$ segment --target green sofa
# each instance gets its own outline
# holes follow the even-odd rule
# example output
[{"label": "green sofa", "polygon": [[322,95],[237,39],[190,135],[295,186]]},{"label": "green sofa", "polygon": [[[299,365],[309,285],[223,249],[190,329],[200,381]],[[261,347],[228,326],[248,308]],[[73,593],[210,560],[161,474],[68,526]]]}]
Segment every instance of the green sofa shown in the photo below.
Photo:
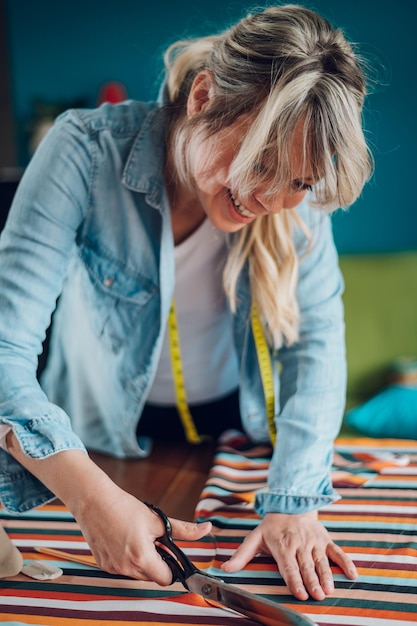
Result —
[{"label": "green sofa", "polygon": [[[395,360],[404,357],[417,359],[417,252],[359,255],[340,255],[340,266],[345,281],[344,304],[345,308],[348,373],[347,411],[361,405],[387,387],[387,374]],[[346,416],[341,433],[343,435],[356,433],[346,424]]]}]

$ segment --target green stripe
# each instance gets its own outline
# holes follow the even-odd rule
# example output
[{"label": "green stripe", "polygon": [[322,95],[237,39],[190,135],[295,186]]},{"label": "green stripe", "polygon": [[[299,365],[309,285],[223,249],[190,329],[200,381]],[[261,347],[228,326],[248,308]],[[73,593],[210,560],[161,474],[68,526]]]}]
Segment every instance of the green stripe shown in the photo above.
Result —
[{"label": "green stripe", "polygon": [[[161,590],[156,590],[138,589],[119,587],[113,587],[87,586],[75,584],[55,583],[43,581],[41,583],[33,582],[23,582],[19,581],[18,586],[15,582],[1,580],[1,589],[16,589],[16,598],[22,590],[32,590],[39,591],[46,595],[46,592],[53,592],[59,595],[65,593],[78,594],[82,596],[95,595],[105,596],[136,597],[137,599],[150,598],[161,598]],[[173,597],[182,595],[186,592],[171,591],[164,588],[163,597]]]},{"label": "green stripe", "polygon": [[71,536],[78,536],[84,541],[83,535],[80,530],[58,529],[44,529],[35,527],[27,528],[15,528],[8,525],[7,528],[8,533],[12,533],[18,535],[48,535]]},{"label": "green stripe", "polygon": [[[359,609],[366,609],[386,611],[388,610],[400,613],[405,612],[416,613],[416,603],[403,603],[385,602],[380,599],[366,600],[362,600],[358,598],[333,598],[329,597],[322,601],[314,601],[314,606],[327,607],[343,607]],[[279,602],[283,604],[289,603],[298,605],[302,607],[303,613],[308,613],[306,602],[297,601],[291,596],[285,596],[279,595]],[[262,596],[272,601],[277,601],[277,596],[270,594],[262,594]],[[371,612],[367,617],[374,617]],[[338,619],[335,614],[335,621]],[[332,614],[326,612],[326,614]]]}]

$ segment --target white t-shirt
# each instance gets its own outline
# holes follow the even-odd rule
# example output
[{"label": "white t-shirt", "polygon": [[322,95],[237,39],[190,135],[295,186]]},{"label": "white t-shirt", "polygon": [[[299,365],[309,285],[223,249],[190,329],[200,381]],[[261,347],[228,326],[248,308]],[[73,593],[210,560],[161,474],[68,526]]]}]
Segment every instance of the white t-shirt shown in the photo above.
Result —
[{"label": "white t-shirt", "polygon": [[[195,232],[175,248],[175,289],[174,294],[184,379],[188,404],[201,403],[223,397],[238,387],[238,364],[233,342],[232,322],[222,284],[222,275],[227,253],[226,234],[215,228],[207,218]],[[147,402],[159,405],[175,405],[175,396],[168,336],[166,331],[160,360],[152,387]]]}]

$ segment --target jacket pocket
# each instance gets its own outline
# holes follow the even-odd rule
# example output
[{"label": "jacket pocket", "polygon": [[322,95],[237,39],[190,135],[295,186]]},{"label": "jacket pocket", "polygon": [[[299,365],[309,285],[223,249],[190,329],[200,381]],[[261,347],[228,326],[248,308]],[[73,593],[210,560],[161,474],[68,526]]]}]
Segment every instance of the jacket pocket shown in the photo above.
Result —
[{"label": "jacket pocket", "polygon": [[83,245],[80,250],[81,259],[85,269],[83,273],[82,288],[86,300],[87,308],[91,313],[91,321],[95,332],[101,341],[117,353],[124,344],[130,339],[139,322],[141,310],[157,292],[155,284],[145,277],[130,270],[120,261],[95,250],[87,245]]}]

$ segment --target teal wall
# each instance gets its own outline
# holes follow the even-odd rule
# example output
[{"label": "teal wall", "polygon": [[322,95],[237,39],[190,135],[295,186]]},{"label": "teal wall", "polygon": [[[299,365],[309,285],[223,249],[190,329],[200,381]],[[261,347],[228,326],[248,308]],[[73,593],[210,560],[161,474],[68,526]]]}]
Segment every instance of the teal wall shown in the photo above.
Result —
[{"label": "teal wall", "polygon": [[[140,0],[73,0],[69,3],[52,0],[5,0],[13,100],[22,165],[27,157],[23,148],[25,132],[33,111],[35,98],[66,103],[80,99],[88,106],[95,106],[100,87],[105,81],[118,80],[126,86],[129,97],[148,100],[156,94],[159,74],[162,68],[161,55],[167,44],[182,36],[203,34],[225,27],[242,16],[249,4],[231,0],[173,0],[149,2],[144,7]],[[374,176],[355,205],[346,212],[338,211],[333,218],[336,244],[341,253],[388,252],[417,249],[417,214],[414,179],[417,175],[415,154],[416,138],[414,87],[416,76],[416,43],[415,29],[417,6],[416,0],[398,0],[389,4],[377,0],[317,0],[302,3],[323,13],[330,21],[344,29],[350,39],[358,43],[377,71],[379,80],[367,102],[365,116],[366,131],[375,156],[376,168]]]}]

